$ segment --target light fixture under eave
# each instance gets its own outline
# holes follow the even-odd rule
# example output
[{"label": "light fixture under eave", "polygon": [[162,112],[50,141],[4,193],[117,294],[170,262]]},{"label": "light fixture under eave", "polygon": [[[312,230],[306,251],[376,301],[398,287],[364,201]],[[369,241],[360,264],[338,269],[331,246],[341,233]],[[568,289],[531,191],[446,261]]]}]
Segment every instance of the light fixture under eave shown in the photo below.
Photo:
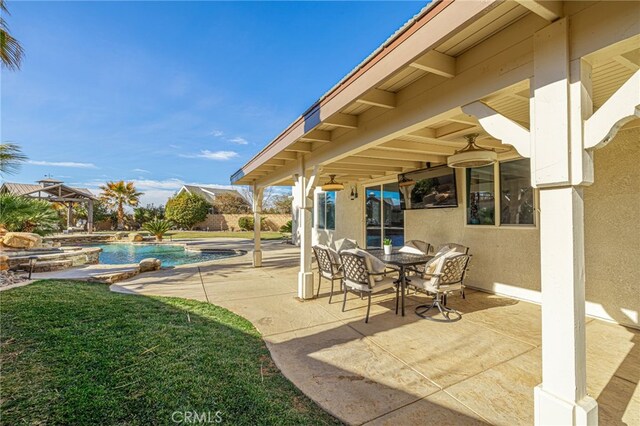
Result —
[{"label": "light fixture under eave", "polygon": [[479,134],[475,133],[463,136],[467,139],[467,146],[457,151],[452,155],[448,157],[447,162],[448,166],[454,168],[465,168],[480,167],[494,164],[497,160],[497,154],[495,150],[482,148],[476,145],[475,141]]},{"label": "light fixture under eave", "polygon": [[335,176],[337,175],[329,175],[330,179],[329,182],[326,183],[321,187],[323,191],[340,191],[344,189],[344,184],[335,181]]}]

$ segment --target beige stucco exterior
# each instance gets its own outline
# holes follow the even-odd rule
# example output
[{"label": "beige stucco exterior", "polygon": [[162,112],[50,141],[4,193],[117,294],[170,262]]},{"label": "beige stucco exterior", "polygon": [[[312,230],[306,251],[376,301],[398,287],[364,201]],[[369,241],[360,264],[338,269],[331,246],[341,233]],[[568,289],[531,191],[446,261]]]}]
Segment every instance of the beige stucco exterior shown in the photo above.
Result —
[{"label": "beige stucco exterior", "polygon": [[640,257],[640,226],[637,221],[640,209],[640,127],[630,130],[620,132],[616,138],[604,148],[595,152],[595,183],[584,190],[585,209],[586,300],[588,312],[600,317],[611,318],[618,322],[639,327],[640,297],[638,291],[638,264]]},{"label": "beige stucco exterior", "polygon": [[[639,328],[640,299],[637,292],[640,228],[634,220],[640,209],[640,135],[640,128],[621,131],[609,145],[595,153],[595,183],[584,190],[585,206],[585,245],[587,311],[589,315]],[[457,170],[457,181],[459,200],[459,208],[405,211],[405,238],[425,240],[435,246],[447,242],[456,242],[470,247],[473,256],[467,284],[478,289],[540,303],[540,244],[538,227],[490,226],[469,226],[465,224],[464,170]],[[356,239],[363,247],[365,240],[364,215],[364,188],[367,184],[357,186],[359,198],[350,200],[350,184],[346,183],[346,190],[336,193],[336,231],[321,230],[314,226],[312,234],[313,244],[331,244],[335,239],[346,238]]]}]

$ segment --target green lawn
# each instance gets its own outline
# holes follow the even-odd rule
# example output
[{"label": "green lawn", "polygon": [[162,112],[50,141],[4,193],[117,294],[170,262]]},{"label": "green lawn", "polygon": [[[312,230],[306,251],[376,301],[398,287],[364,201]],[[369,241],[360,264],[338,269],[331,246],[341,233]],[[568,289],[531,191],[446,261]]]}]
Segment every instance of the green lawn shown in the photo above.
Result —
[{"label": "green lawn", "polygon": [[[210,232],[204,231],[171,231],[166,234],[166,238],[170,236],[175,239],[186,238],[242,238],[253,239],[253,232],[251,231],[228,232],[222,231],[214,231]],[[283,238],[283,234],[279,232],[261,231],[261,240],[275,240]]]},{"label": "green lawn", "polygon": [[174,298],[148,297],[110,293],[107,286],[67,281],[42,281],[0,293],[1,309],[0,358],[2,362],[0,422],[7,425],[30,424],[170,424],[185,418],[185,412],[205,413],[211,422],[221,419],[223,424],[335,424],[339,423],[301,393],[276,368],[258,331],[246,320],[222,308],[205,303]]}]

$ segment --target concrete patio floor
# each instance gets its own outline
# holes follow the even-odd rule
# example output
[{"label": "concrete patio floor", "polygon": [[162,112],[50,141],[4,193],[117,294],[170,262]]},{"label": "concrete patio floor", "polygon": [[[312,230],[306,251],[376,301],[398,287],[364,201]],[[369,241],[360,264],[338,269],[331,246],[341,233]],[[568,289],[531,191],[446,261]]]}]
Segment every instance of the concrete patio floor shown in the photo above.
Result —
[{"label": "concrete patio floor", "polygon": [[[414,306],[427,300],[423,295],[407,297],[407,316],[394,315],[394,294],[374,296],[369,324],[365,324],[366,301],[349,294],[345,313],[341,312],[342,295],[337,292],[332,304],[328,303],[329,284],[324,280],[319,299],[302,302],[296,300],[298,249],[289,245],[273,241],[263,243],[264,259],[262,268],[253,269],[249,255],[213,262],[201,267],[202,279],[210,302],[224,307],[248,319],[260,330],[279,368],[298,388],[332,414],[349,424],[487,424],[508,425],[533,424],[533,387],[541,382],[540,307],[530,303],[469,290],[466,301],[452,295],[448,304],[463,313],[462,321],[446,324],[422,320],[413,313]],[[587,341],[588,391],[598,400],[601,425],[640,425],[640,331],[588,318],[586,327]],[[147,273],[110,287],[114,291],[205,300],[205,293],[196,266],[187,266]],[[209,246],[251,249],[249,242],[233,240],[201,242]]]}]

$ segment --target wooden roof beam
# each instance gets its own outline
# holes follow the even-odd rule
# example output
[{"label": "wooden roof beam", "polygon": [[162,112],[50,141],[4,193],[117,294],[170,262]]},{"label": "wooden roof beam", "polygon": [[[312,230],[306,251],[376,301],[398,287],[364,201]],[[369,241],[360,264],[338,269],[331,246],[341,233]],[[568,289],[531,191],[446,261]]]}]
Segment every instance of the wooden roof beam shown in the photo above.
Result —
[{"label": "wooden roof beam", "polygon": [[311,143],[305,142],[297,142],[285,148],[285,151],[295,152],[299,152],[308,153],[312,151],[312,147]]},{"label": "wooden roof beam", "polygon": [[548,21],[552,22],[564,16],[563,9],[563,2],[554,0],[515,0],[521,5],[537,15]]},{"label": "wooden roof beam", "polygon": [[472,125],[459,123],[453,123],[448,125],[438,128],[436,132],[437,138],[453,138],[461,136],[475,131],[479,128],[479,124]]},{"label": "wooden roof beam", "polygon": [[363,165],[386,166],[396,167],[413,168],[419,168],[423,166],[423,163],[416,161],[393,160],[385,159],[366,158],[354,157],[349,157],[330,164],[332,165],[336,164],[353,165]]},{"label": "wooden roof beam", "polygon": [[416,142],[400,140],[392,140],[394,141],[387,142],[377,146],[378,149],[388,149],[406,152],[412,152],[428,154],[443,155],[452,155],[455,149],[448,146],[440,146],[433,144],[428,144],[420,142]]},{"label": "wooden roof beam", "polygon": [[337,170],[352,171],[385,171],[389,170],[396,171],[401,171],[403,167],[395,167],[383,165],[353,165],[338,163],[332,163],[323,167],[323,172],[327,169]]},{"label": "wooden roof beam", "polygon": [[353,154],[355,157],[387,159],[394,160],[404,160],[426,162],[439,162],[443,163],[447,161],[445,156],[425,154],[405,152],[394,151],[372,148]]},{"label": "wooden roof beam", "polygon": [[347,114],[341,113],[337,113],[327,118],[323,122],[323,124],[331,125],[333,126],[352,129],[356,129],[358,126],[358,117],[354,115]]},{"label": "wooden roof beam", "polygon": [[314,142],[331,142],[332,138],[332,131],[327,131],[321,130],[315,129],[317,130],[313,130],[300,138],[299,141]]},{"label": "wooden roof beam", "polygon": [[356,100],[357,103],[390,109],[395,108],[396,104],[396,94],[394,93],[374,88]]},{"label": "wooden roof beam", "polygon": [[635,50],[635,51],[624,54],[619,55],[614,57],[613,59],[620,64],[634,72],[640,69],[640,50]]},{"label": "wooden roof beam", "polygon": [[456,76],[456,60],[454,57],[432,50],[414,61],[410,65],[411,67],[449,78]]},{"label": "wooden roof beam", "polygon": [[297,154],[294,152],[289,152],[283,151],[276,154],[275,154],[273,158],[288,161],[293,161],[297,160]]},{"label": "wooden roof beam", "polygon": [[412,132],[406,135],[412,137],[417,138],[426,142],[431,142],[437,139],[436,134],[436,130],[431,128],[425,128]]}]

